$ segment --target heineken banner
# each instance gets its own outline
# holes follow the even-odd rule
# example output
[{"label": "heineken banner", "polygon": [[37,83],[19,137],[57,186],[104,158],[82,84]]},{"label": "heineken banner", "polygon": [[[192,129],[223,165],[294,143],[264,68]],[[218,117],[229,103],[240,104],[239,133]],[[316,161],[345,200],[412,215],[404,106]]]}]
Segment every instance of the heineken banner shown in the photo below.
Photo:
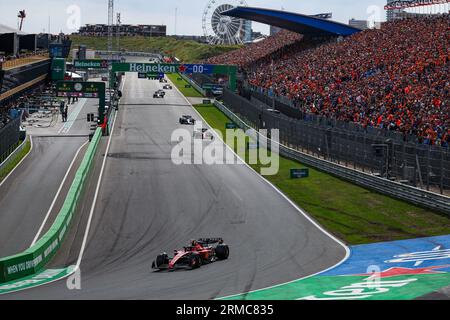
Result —
[{"label": "heineken banner", "polygon": [[162,64],[140,63],[113,63],[113,72],[127,72],[150,73],[166,73],[164,74],[173,73],[202,74],[222,74],[237,73],[237,66],[220,65],[186,64]]},{"label": "heineken banner", "polygon": [[161,64],[143,63],[113,63],[112,70],[114,72],[122,72],[145,73],[171,74],[175,73],[186,74],[228,75],[231,90],[235,90],[236,88],[237,66],[231,65],[220,65],[198,64],[167,64],[159,63]]},{"label": "heineken banner", "polygon": [[74,63],[74,67],[77,69],[108,69],[108,60],[75,60]]}]

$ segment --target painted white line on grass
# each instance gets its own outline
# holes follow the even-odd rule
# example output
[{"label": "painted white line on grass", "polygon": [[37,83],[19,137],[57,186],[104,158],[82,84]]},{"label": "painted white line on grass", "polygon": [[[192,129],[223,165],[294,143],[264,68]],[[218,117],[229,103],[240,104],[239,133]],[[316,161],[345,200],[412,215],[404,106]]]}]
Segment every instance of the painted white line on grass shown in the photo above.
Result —
[{"label": "painted white line on grass", "polygon": [[33,241],[30,246],[31,247],[37,242],[45,226],[57,200],[67,179],[77,158],[83,147],[87,145],[90,141],[86,141],[83,145],[80,146],[75,155],[61,183],[55,196],[45,217]]},{"label": "painted white line on grass", "polygon": [[296,204],[279,189],[271,182],[255,170],[248,164],[227,144],[223,140],[196,109],[174,84],[174,86],[179,93],[179,94],[183,96],[186,101],[194,110],[203,121],[211,130],[214,136],[223,142],[225,146],[253,172],[264,181],[267,183],[278,193],[285,199],[299,212],[311,223],[319,230],[334,241],[344,248],[346,253],[344,258],[336,264],[324,270],[318,272],[314,274],[280,284],[239,294],[236,294],[220,298],[221,299],[229,298],[245,294],[252,293],[269,289],[282,286],[291,283],[310,278],[338,267],[346,261],[347,261],[350,256],[351,252],[350,248],[344,243],[326,230],[313,219],[302,209]]},{"label": "painted white line on grass", "polygon": [[[33,149],[33,142],[31,134],[29,137],[30,141],[30,148],[29,152],[25,155],[6,177],[0,182],[0,188],[6,181],[14,172],[25,160],[31,153]],[[25,141],[22,143],[26,143],[26,139]],[[5,160],[5,161],[9,159],[9,157]],[[11,154],[10,156],[12,156]]]}]

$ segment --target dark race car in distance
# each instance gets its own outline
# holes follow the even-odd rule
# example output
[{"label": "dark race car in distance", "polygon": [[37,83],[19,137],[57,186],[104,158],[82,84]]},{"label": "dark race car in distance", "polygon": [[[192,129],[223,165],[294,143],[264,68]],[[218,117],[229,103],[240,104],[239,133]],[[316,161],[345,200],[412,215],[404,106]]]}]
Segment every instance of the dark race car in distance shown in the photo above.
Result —
[{"label": "dark race car in distance", "polygon": [[165,92],[163,90],[159,90],[155,92],[153,96],[153,98],[164,98],[165,96]]},{"label": "dark race car in distance", "polygon": [[171,90],[174,88],[169,84],[167,84],[163,86],[163,89],[166,90]]},{"label": "dark race car in distance", "polygon": [[196,121],[192,116],[188,115],[183,115],[179,120],[180,124],[191,125],[195,125]]},{"label": "dark race car in distance", "polygon": [[229,246],[225,244],[222,238],[207,238],[205,239],[193,240],[191,246],[182,248],[184,249],[174,251],[174,257],[170,257],[165,253],[160,254],[152,264],[152,269],[173,271],[177,269],[194,269],[199,268],[203,265],[215,262],[218,260],[224,260],[228,259],[230,251]]}]

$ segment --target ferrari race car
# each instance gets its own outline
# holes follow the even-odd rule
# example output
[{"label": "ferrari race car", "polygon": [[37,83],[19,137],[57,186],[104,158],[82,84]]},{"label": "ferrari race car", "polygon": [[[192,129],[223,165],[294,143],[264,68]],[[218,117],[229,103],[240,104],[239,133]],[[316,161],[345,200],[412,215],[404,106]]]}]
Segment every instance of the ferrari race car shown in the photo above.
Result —
[{"label": "ferrari race car", "polygon": [[195,125],[196,121],[196,120],[192,118],[192,116],[187,115],[183,115],[179,120],[180,124],[191,125]]},{"label": "ferrari race car", "polygon": [[214,136],[207,128],[198,129],[198,130],[193,132],[195,133],[193,134],[195,139],[210,140],[214,140]]},{"label": "ferrari race car", "polygon": [[157,256],[156,260],[152,264],[152,269],[173,271],[177,269],[194,269],[199,268],[203,265],[215,262],[218,260],[224,260],[228,259],[230,251],[228,245],[224,244],[223,239],[219,238],[207,238],[205,239],[193,240],[191,246],[182,248],[184,249],[174,251],[174,257],[170,258],[167,253],[163,253]]}]

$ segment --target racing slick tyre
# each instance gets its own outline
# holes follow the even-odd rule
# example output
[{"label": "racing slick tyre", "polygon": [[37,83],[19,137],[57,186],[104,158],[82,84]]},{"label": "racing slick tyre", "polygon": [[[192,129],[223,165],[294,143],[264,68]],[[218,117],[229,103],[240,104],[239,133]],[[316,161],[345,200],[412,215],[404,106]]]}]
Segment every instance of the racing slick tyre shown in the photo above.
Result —
[{"label": "racing slick tyre", "polygon": [[215,249],[215,251],[216,257],[220,260],[224,260],[228,259],[229,255],[229,249],[228,245],[219,244]]},{"label": "racing slick tyre", "polygon": [[202,263],[200,255],[196,254],[191,256],[189,265],[191,269],[195,269],[200,268]]},{"label": "racing slick tyre", "polygon": [[159,254],[156,259],[156,263],[155,267],[159,269],[160,267],[164,265],[168,265],[169,263],[169,258],[167,254]]}]

